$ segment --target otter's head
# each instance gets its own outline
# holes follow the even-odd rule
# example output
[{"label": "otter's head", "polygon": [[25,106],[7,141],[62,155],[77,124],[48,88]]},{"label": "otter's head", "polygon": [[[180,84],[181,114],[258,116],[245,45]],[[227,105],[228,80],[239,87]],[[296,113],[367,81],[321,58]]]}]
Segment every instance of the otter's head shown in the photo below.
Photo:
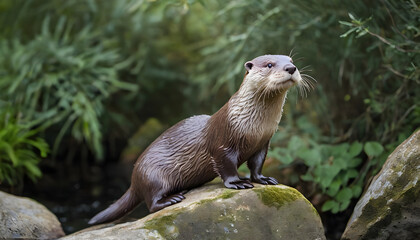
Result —
[{"label": "otter's head", "polygon": [[271,93],[272,92],[285,92],[291,87],[302,82],[302,78],[299,71],[293,63],[292,59],[288,56],[282,55],[264,55],[247,62],[244,65],[247,71],[244,81],[241,87],[244,87],[249,90],[257,92]]}]

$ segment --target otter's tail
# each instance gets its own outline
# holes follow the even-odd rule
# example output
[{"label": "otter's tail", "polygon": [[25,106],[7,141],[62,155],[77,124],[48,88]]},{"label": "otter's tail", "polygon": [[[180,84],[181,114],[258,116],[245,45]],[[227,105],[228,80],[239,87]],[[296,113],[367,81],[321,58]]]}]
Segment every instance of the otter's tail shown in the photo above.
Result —
[{"label": "otter's tail", "polygon": [[121,198],[111,205],[106,209],[99,213],[91,219],[88,223],[89,224],[97,224],[109,222],[113,221],[120,218],[124,216],[130,212],[142,201],[141,197],[134,193],[130,187],[127,191]]}]

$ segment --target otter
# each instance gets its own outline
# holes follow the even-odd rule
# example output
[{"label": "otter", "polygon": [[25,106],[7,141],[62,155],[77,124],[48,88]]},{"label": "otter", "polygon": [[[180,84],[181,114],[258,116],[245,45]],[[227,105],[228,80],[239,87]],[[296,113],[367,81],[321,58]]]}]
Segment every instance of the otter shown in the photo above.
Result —
[{"label": "otter", "polygon": [[[241,189],[252,188],[254,183],[275,185],[279,183],[275,178],[263,176],[261,173],[271,138],[276,131],[281,118],[287,92],[293,85],[308,86],[289,56],[281,55],[263,55],[243,64],[247,72],[239,89],[222,108],[211,116],[207,115],[194,116],[181,121],[167,130],[154,141],[139,157],[134,166],[130,187],[122,197],[109,207],[92,218],[88,224],[98,224],[112,221],[122,217],[133,210],[143,199],[151,213],[182,201],[186,191],[204,184],[220,176],[225,187],[233,189]],[[239,177],[237,168],[246,161],[250,172],[250,179]]]}]

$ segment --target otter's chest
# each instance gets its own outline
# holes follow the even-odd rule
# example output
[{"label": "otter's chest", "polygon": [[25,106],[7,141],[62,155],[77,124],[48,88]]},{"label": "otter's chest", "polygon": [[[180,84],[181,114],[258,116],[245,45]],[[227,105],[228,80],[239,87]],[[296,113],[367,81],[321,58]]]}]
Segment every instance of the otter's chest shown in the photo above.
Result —
[{"label": "otter's chest", "polygon": [[229,105],[228,117],[231,128],[234,134],[241,135],[256,139],[263,139],[267,137],[271,137],[276,131],[281,118],[285,95],[283,95],[271,101],[255,101],[255,99],[239,98],[232,101]]},{"label": "otter's chest", "polygon": [[274,121],[261,121],[261,119],[254,119],[252,123],[246,121],[242,123],[241,129],[236,129],[236,132],[231,134],[239,138],[236,142],[236,147],[239,151],[239,165],[248,159],[253,155],[258,152],[267,147],[267,145],[273,135],[276,131],[278,127],[278,122]]},{"label": "otter's chest", "polygon": [[232,132],[235,135],[240,136],[246,139],[252,140],[254,143],[262,140],[266,141],[267,137],[269,140],[277,130],[281,117],[281,112],[277,113],[276,112],[262,111],[255,110],[253,111],[251,110],[247,112],[242,112],[235,116],[231,116],[230,121]]}]

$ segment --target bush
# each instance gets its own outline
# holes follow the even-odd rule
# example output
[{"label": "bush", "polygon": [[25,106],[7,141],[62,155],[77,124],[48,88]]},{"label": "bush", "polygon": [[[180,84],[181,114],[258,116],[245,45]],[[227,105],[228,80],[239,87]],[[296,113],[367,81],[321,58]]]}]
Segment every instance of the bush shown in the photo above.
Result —
[{"label": "bush", "polygon": [[67,159],[71,163],[92,159],[111,161],[117,159],[126,141],[140,123],[152,116],[161,118],[172,123],[181,117],[189,105],[177,103],[182,101],[187,91],[181,88],[187,85],[183,77],[185,69],[180,67],[185,64],[176,61],[178,57],[176,52],[183,52],[174,44],[176,37],[165,38],[171,29],[168,18],[179,19],[185,12],[185,6],[177,1],[153,2],[141,4],[136,0],[110,1],[68,1],[6,0],[0,2],[0,93],[0,99],[11,103],[14,111],[19,113],[21,121],[30,122],[35,121],[39,123],[37,135],[45,139],[53,148],[51,158],[57,160]]},{"label": "bush", "polygon": [[1,74],[0,91],[6,94],[3,97],[12,102],[17,109],[22,109],[23,117],[29,120],[38,119],[44,120],[40,128],[46,129],[56,124],[60,125],[60,129],[55,137],[54,151],[55,153],[64,135],[71,129],[72,136],[80,142],[86,142],[99,160],[103,158],[101,124],[100,118],[103,114],[105,100],[118,90],[135,90],[137,86],[120,81],[117,76],[119,68],[123,65],[119,55],[113,50],[108,48],[106,42],[100,41],[98,34],[87,26],[71,36],[72,27],[64,18],[60,18],[54,30],[50,30],[50,18],[47,17],[44,21],[41,34],[27,44],[22,44],[17,40],[11,41],[3,40],[0,44],[2,54],[0,58]]},{"label": "bush", "polygon": [[[170,85],[177,77],[154,49],[150,42],[159,31],[146,31],[144,25],[153,26],[161,21],[152,22],[149,15],[144,16],[149,10],[156,18],[155,12],[159,13],[166,4],[151,4],[139,5],[134,1],[110,1],[106,3],[99,1],[67,1],[65,5],[60,1],[30,1],[5,1],[7,11],[1,22],[5,34],[0,40],[0,91],[4,93],[0,98],[12,102],[26,120],[42,119],[43,123],[41,127],[46,139],[53,145],[53,158],[59,153],[70,152],[79,152],[87,146],[89,151],[93,153],[96,160],[102,160],[104,155],[104,145],[112,139],[126,139],[140,121],[139,112],[143,113],[150,109],[147,104],[155,96],[155,92],[164,89],[170,89]],[[29,21],[34,28],[27,28]],[[180,96],[173,90],[173,96]],[[11,22],[15,23],[13,27],[9,27]],[[36,16],[28,12],[37,12]],[[60,145],[64,138],[65,144]],[[15,19],[16,14],[21,17]]]},{"label": "bush", "polygon": [[23,183],[23,178],[25,175],[34,181],[43,175],[37,165],[41,160],[39,156],[40,155],[45,158],[49,150],[48,144],[43,139],[35,136],[39,133],[39,129],[32,129],[34,122],[30,123],[24,123],[19,117],[20,114],[15,113],[9,104],[0,102],[0,185],[4,182],[8,183],[10,185],[18,185]]}]

